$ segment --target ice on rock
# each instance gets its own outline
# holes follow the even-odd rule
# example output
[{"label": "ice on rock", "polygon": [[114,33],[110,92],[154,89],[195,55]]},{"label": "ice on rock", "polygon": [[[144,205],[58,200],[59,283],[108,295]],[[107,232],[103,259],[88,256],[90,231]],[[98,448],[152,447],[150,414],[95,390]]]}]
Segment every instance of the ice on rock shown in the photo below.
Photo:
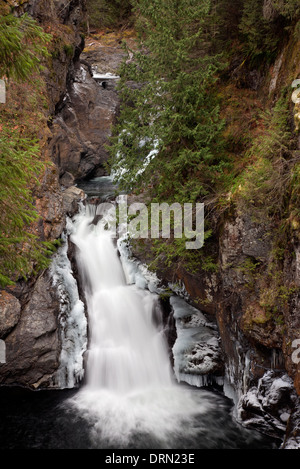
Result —
[{"label": "ice on rock", "polygon": [[176,323],[177,339],[173,347],[174,363],[174,370],[176,377],[179,382],[184,381],[194,386],[201,387],[216,383],[219,385],[223,385],[223,378],[222,374],[223,366],[222,354],[219,345],[219,339],[215,324],[208,322],[203,313],[190,305],[183,299],[176,296],[171,296],[170,301]]},{"label": "ice on rock", "polygon": [[[257,386],[252,387],[241,398],[237,406],[238,414],[238,420],[242,421],[244,426],[251,428],[255,428],[273,437],[277,437],[281,433],[283,438],[286,432],[288,422],[292,414],[294,408],[295,402],[298,398],[293,390],[293,383],[290,377],[285,374],[278,376],[272,371],[267,371],[259,381]],[[292,447],[300,447],[297,439],[291,438],[285,446],[285,448]]]},{"label": "ice on rock", "polygon": [[139,288],[144,289],[148,289],[152,293],[161,293],[163,290],[160,285],[160,281],[156,274],[150,271],[147,266],[132,256],[132,255],[129,243],[127,239],[127,234],[117,240],[118,248],[120,254],[120,258],[126,279],[127,285],[135,285]]},{"label": "ice on rock", "polygon": [[84,305],[79,296],[77,282],[73,275],[71,264],[67,254],[68,250],[68,245],[67,234],[62,235],[63,243],[54,256],[50,268],[53,285],[56,287],[60,301],[60,311],[59,316],[61,340],[62,347],[61,351],[59,367],[54,377],[54,386],[61,389],[75,387],[83,377],[84,373],[84,368],[83,357],[87,347],[87,322]]}]

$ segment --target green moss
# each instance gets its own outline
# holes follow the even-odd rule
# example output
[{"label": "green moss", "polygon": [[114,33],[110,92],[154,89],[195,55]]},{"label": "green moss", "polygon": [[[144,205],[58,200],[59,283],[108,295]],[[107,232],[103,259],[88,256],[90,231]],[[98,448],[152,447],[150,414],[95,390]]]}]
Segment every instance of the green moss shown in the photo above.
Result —
[{"label": "green moss", "polygon": [[166,289],[162,292],[159,294],[159,298],[164,302],[168,302],[170,298],[173,294],[172,290],[167,288],[168,289]]},{"label": "green moss", "polygon": [[2,16],[7,15],[9,14],[11,10],[10,6],[5,3],[2,0],[0,3],[0,15]]},{"label": "green moss", "polygon": [[257,305],[252,304],[248,306],[243,316],[243,329],[248,332],[251,332],[254,326],[263,326],[269,322],[270,320],[270,314],[264,310],[264,309]]},{"label": "green moss", "polygon": [[72,44],[65,44],[64,47],[64,52],[65,52],[67,56],[72,58],[74,54],[74,45]]}]

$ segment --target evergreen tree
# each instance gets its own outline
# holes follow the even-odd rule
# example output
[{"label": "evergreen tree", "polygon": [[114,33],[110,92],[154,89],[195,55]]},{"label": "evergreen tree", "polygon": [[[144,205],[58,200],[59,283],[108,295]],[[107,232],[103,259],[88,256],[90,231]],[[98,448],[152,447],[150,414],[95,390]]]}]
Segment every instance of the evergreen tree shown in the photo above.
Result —
[{"label": "evergreen tree", "polygon": [[133,4],[139,21],[137,25],[141,40],[140,51],[134,55],[134,59],[123,64],[121,71],[120,91],[123,103],[119,121],[116,127],[110,150],[112,157],[112,169],[122,188],[129,190],[142,186],[155,185],[154,193],[158,200],[171,200],[181,202],[193,202],[212,192],[214,186],[222,172],[225,163],[221,156],[221,133],[223,125],[219,115],[219,109],[214,86],[220,58],[211,54],[210,27],[211,4],[210,0],[199,1],[195,0],[135,0]]},{"label": "evergreen tree", "polygon": [[89,26],[94,28],[109,27],[118,27],[126,20],[130,17],[131,13],[131,0],[87,0],[87,6],[88,20]]},{"label": "evergreen tree", "polygon": [[25,278],[36,269],[47,265],[47,255],[53,248],[50,243],[42,243],[39,239],[30,229],[30,225],[38,220],[38,215],[35,209],[32,193],[32,186],[38,183],[37,177],[45,165],[40,159],[40,151],[38,142],[20,135],[19,129],[13,129],[1,123],[0,140],[0,285],[4,286],[13,283],[21,277]]},{"label": "evergreen tree", "polygon": [[239,25],[241,17],[243,4],[243,0],[215,0],[215,6],[217,14],[218,31],[220,38],[220,45],[224,50],[224,44],[227,49],[228,47],[225,41],[235,39],[238,37],[239,29]]},{"label": "evergreen tree", "polygon": [[276,57],[278,50],[287,38],[289,29],[293,24],[298,25],[295,29],[295,35],[299,34],[299,25],[300,6],[298,0],[271,0],[267,3],[262,0],[244,0],[241,19],[239,26],[245,57],[252,64],[257,66],[272,62]]},{"label": "evergreen tree", "polygon": [[0,17],[0,77],[12,78],[20,80],[28,79],[33,72],[39,70],[41,66],[41,59],[48,55],[46,44],[51,40],[51,36],[45,33],[33,18],[26,14],[21,17],[16,17],[11,14]]},{"label": "evergreen tree", "polygon": [[[31,231],[31,224],[37,221],[38,215],[34,207],[33,190],[44,167],[45,163],[40,160],[40,146],[38,140],[34,135],[33,125],[23,120],[22,111],[13,110],[13,104],[9,102],[1,105],[0,128],[0,283],[2,287],[12,283],[22,277],[26,277],[37,269],[48,264],[48,252],[53,246],[49,243],[42,243],[36,235]],[[28,15],[18,18],[10,14],[0,18],[0,77],[19,81],[18,86],[23,86],[21,82],[33,79],[33,73],[41,70],[43,57],[48,56],[46,44],[52,37],[45,33],[35,20]],[[33,96],[28,95],[24,97],[21,109],[30,108]],[[31,108],[31,117],[35,114]],[[42,103],[42,95],[38,100]],[[38,88],[33,92],[39,93]],[[9,94],[11,101],[14,98]]]}]

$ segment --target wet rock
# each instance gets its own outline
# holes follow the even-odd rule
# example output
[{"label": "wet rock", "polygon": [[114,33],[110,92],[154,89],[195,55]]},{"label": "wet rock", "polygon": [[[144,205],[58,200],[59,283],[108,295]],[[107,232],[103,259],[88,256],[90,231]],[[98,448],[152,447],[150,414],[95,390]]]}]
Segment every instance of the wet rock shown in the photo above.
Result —
[{"label": "wet rock", "polygon": [[9,333],[5,340],[6,348],[6,363],[0,366],[0,383],[8,385],[20,385],[36,389],[40,387],[48,386],[51,381],[51,377],[57,368],[58,364],[60,346],[59,342],[57,318],[58,317],[59,305],[56,289],[52,287],[52,282],[47,270],[36,282],[31,293],[31,297],[23,309],[18,322],[11,333]]},{"label": "wet rock", "polygon": [[74,81],[70,84],[68,92],[62,104],[61,110],[54,120],[52,127],[53,138],[51,142],[52,150],[52,159],[60,169],[62,178],[67,173],[77,180],[93,175],[97,175],[97,170],[103,173],[103,167],[108,158],[108,154],[104,147],[108,142],[119,103],[117,93],[112,89],[106,89],[94,80],[86,66],[82,65],[75,77]]},{"label": "wet rock", "polygon": [[237,54],[233,58],[228,71],[230,78],[235,84],[237,88],[248,89],[254,91],[258,91],[262,86],[264,82],[264,78],[263,74],[260,70],[252,68],[244,59],[244,55]]},{"label": "wet rock", "polygon": [[124,59],[127,55],[122,46],[122,42],[124,39],[131,49],[136,47],[134,38],[131,38],[132,32],[124,32],[125,36],[119,34],[113,33],[104,34],[98,37],[92,37],[87,40],[85,49],[80,58],[89,63],[94,71],[100,73],[106,73],[116,74]]},{"label": "wet rock", "polygon": [[2,290],[0,293],[0,339],[5,339],[9,332],[15,327],[19,320],[20,316],[21,306],[17,298],[6,291]]},{"label": "wet rock", "polygon": [[199,271],[199,275],[195,275],[188,272],[184,268],[179,267],[176,273],[178,280],[183,283],[187,292],[190,297],[191,301],[196,306],[206,313],[213,315],[215,312],[215,302],[218,295],[219,286],[217,277],[214,273],[204,272]]},{"label": "wet rock", "polygon": [[40,218],[36,228],[36,235],[37,233],[42,240],[54,240],[60,237],[65,225],[65,214],[63,209],[61,188],[60,187],[58,177],[58,169],[53,165],[49,165],[46,169],[42,179],[34,194],[35,198],[35,205]]},{"label": "wet rock", "polygon": [[75,186],[71,186],[63,192],[63,196],[62,197],[63,201],[63,205],[65,213],[69,216],[73,216],[78,211],[79,203],[79,202],[84,200],[85,198],[85,193],[80,189]]},{"label": "wet rock", "polygon": [[270,315],[258,304],[254,302],[251,304],[249,303],[240,321],[240,326],[247,337],[260,343],[269,348],[281,348],[283,339],[282,332],[282,324],[276,324]]},{"label": "wet rock", "polygon": [[242,256],[250,256],[257,260],[266,261],[269,259],[271,244],[270,231],[270,227],[261,223],[254,223],[249,214],[242,216],[238,216],[232,220],[226,221],[221,239],[221,255],[222,267],[225,268],[234,262],[236,264]]},{"label": "wet rock", "polygon": [[[108,158],[108,153],[104,146],[109,143],[112,127],[119,109],[119,99],[116,89],[117,79],[96,79],[97,75],[103,75],[118,76],[118,70],[123,60],[126,56],[122,46],[122,38],[112,33],[111,35],[105,35],[99,39],[88,38],[85,49],[81,52],[80,59],[73,66],[73,72],[69,74],[67,92],[57,107],[57,112],[51,128],[53,134],[53,138],[50,144],[52,148],[52,158],[60,169],[61,182],[65,187],[69,185],[70,174],[76,181],[91,177],[106,175],[105,164]],[[132,47],[135,39],[125,37]]]},{"label": "wet rock", "polygon": [[283,442],[282,447],[284,449],[299,449],[300,447],[300,410],[298,405],[298,409],[296,406],[292,415],[289,415],[289,418],[287,422],[287,428],[285,438]]},{"label": "wet rock", "polygon": [[[27,281],[21,281],[7,291],[1,291],[0,302],[0,338],[5,341],[6,363],[0,363],[0,384],[25,386],[33,389],[51,386],[54,373],[58,368],[61,349],[58,320],[60,309],[57,288],[53,286],[49,271],[45,270]],[[49,0],[29,0],[27,1],[13,2],[14,14],[20,15],[26,12],[33,16],[39,23],[55,30],[57,34],[55,48],[43,72],[46,78],[49,104],[48,116],[52,116],[60,107],[68,83],[72,82],[84,43],[79,31],[85,7],[85,0],[53,0],[49,9]],[[40,129],[41,141],[46,142],[43,146],[43,159],[48,162],[46,168],[33,192],[35,206],[40,217],[38,221],[30,226],[31,232],[43,241],[53,241],[61,237],[66,224],[66,212],[72,214],[77,208],[77,203],[80,197],[77,191],[62,192],[59,179],[60,173],[58,167],[51,163],[53,133],[47,128]],[[72,180],[65,176],[65,183],[70,187]]]},{"label": "wet rock", "polygon": [[67,188],[68,188],[74,185],[75,181],[75,180],[74,176],[70,173],[68,172],[64,172],[60,178],[60,183],[62,187]]},{"label": "wet rock", "polygon": [[174,368],[176,376],[179,382],[184,381],[190,384],[201,387],[206,385],[215,383],[219,384],[223,383],[224,369],[224,362],[218,333],[216,324],[209,322],[203,313],[190,305],[183,299],[172,295],[170,302],[172,308],[176,326],[177,338],[173,347],[174,363]]},{"label": "wet rock", "polygon": [[[288,422],[293,418],[295,410],[299,405],[299,399],[294,389],[293,382],[289,376],[285,374],[278,375],[274,372],[268,370],[259,381],[257,387],[250,388],[240,401],[237,408],[238,412],[238,418],[242,421],[244,426],[255,428],[272,437],[283,439],[287,429]],[[295,442],[300,448],[300,439],[296,438]]]},{"label": "wet rock", "polygon": [[11,1],[15,14],[20,15],[27,13],[35,18],[39,24],[44,25],[57,32],[56,48],[44,70],[47,83],[47,91],[50,98],[49,103],[49,114],[53,115],[58,104],[64,96],[67,83],[73,73],[73,69],[84,46],[84,41],[80,32],[80,26],[84,17],[85,11],[85,0],[52,0],[50,5],[48,0],[24,0],[20,1]]}]

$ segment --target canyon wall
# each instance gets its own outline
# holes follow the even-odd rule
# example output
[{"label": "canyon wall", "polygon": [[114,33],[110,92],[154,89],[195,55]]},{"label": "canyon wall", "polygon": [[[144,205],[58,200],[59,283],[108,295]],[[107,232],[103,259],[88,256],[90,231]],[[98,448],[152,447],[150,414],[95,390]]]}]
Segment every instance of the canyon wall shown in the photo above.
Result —
[{"label": "canyon wall", "polygon": [[[66,217],[75,213],[78,208],[78,202],[84,198],[83,192],[71,185],[63,191],[59,181],[60,169],[52,162],[53,146],[53,132],[51,122],[66,95],[66,91],[73,81],[79,64],[78,60],[84,46],[84,42],[80,29],[85,10],[85,0],[38,1],[30,0],[26,1],[0,2],[1,14],[9,13],[12,6],[16,15],[27,13],[33,16],[44,29],[53,35],[53,48],[43,72],[47,86],[48,120],[49,126],[40,129],[40,139],[46,142],[43,146],[43,159],[49,162],[34,192],[35,204],[40,217],[33,230],[44,241],[53,241],[60,238],[66,228]],[[57,286],[53,282],[50,269],[46,269],[27,281],[19,281],[13,286],[0,291],[0,338],[5,344],[6,358],[5,363],[0,363],[0,383],[7,385],[19,385],[34,389],[55,385],[53,377],[59,366],[62,346],[60,328],[61,300]]]},{"label": "canyon wall", "polygon": [[[218,219],[214,228],[214,241],[210,246],[217,266],[212,273],[201,267],[193,275],[178,265],[165,269],[163,257],[157,273],[165,285],[179,283],[188,294],[190,303],[217,321],[225,362],[224,391],[235,400],[237,416],[245,425],[253,426],[272,436],[288,440],[291,446],[299,434],[300,365],[293,357],[295,341],[300,340],[300,246],[299,227],[295,221],[285,249],[279,253],[274,249],[274,234],[278,227],[255,218],[254,214],[233,203]],[[78,180],[104,174],[107,155],[105,148],[119,104],[115,89],[106,89],[93,79],[93,69],[98,63],[102,73],[113,72],[116,68],[105,68],[102,49],[93,50],[91,43],[83,55],[84,42],[79,28],[84,14],[84,0],[51,2],[39,1],[19,2],[18,12],[28,11],[43,24],[55,25],[59,40],[56,54],[52,58],[52,66],[46,70],[50,108],[47,146],[45,151],[54,164],[46,170],[41,186],[36,190],[36,206],[42,218],[37,228],[43,240],[58,239],[66,229],[66,215],[72,216],[77,210],[78,203],[85,195],[73,185]],[[0,384],[25,386],[33,389],[56,386],[55,378],[59,365],[62,346],[59,320],[61,313],[61,297],[48,268],[37,277],[0,292],[0,338],[6,343],[6,363],[0,364]],[[283,85],[291,86],[292,81],[300,76],[299,41],[292,39],[282,48],[274,65],[262,76],[256,70],[239,72],[238,80],[257,93],[262,102],[275,102]],[[123,57],[119,47],[112,47],[107,55],[118,63]],[[151,259],[135,245],[133,251],[135,256],[143,262],[149,263]],[[295,105],[290,102],[291,119],[295,113]]]}]

